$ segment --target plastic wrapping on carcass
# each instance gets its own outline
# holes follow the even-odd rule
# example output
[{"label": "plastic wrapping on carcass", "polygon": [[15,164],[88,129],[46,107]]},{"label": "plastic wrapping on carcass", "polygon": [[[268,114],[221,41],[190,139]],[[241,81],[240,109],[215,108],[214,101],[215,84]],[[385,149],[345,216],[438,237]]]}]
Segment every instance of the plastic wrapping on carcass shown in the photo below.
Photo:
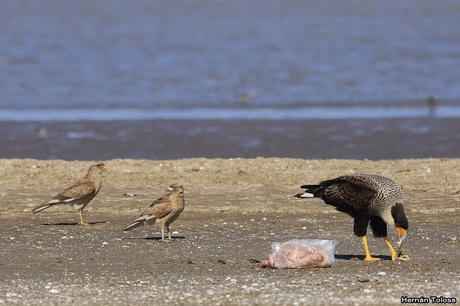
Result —
[{"label": "plastic wrapping on carcass", "polygon": [[335,240],[304,239],[302,240],[290,240],[285,242],[272,244],[273,253],[269,257],[269,258],[261,263],[261,267],[274,268],[301,268],[324,267],[331,267],[335,265],[335,251],[339,242]]}]

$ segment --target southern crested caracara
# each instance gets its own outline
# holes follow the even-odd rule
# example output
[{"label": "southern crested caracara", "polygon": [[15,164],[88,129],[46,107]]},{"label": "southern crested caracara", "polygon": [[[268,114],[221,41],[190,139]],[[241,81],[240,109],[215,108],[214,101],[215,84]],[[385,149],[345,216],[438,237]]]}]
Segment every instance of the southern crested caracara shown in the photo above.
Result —
[{"label": "southern crested caracara", "polygon": [[306,185],[300,186],[306,191],[295,196],[299,198],[311,198],[316,197],[320,198],[327,204],[334,206],[337,210],[348,214],[354,218],[354,234],[362,238],[363,247],[365,252],[365,261],[371,262],[379,260],[379,258],[372,257],[369,251],[366,234],[369,223],[375,237],[383,237],[390,251],[392,260],[395,261],[399,254],[394,249],[387,234],[387,225],[393,228],[399,237],[399,245],[401,245],[406,236],[408,228],[408,221],[404,211],[403,200],[403,188],[398,184],[388,178],[376,175],[365,174],[355,175],[341,176],[337,178],[320,182],[318,185]]},{"label": "southern crested caracara", "polygon": [[102,173],[106,168],[105,163],[98,163],[90,167],[85,177],[55,196],[49,201],[34,208],[33,209],[33,213],[37,213],[56,205],[67,204],[72,206],[79,211],[80,223],[78,224],[85,225],[83,218],[83,211],[84,209],[98,193],[101,189]]}]

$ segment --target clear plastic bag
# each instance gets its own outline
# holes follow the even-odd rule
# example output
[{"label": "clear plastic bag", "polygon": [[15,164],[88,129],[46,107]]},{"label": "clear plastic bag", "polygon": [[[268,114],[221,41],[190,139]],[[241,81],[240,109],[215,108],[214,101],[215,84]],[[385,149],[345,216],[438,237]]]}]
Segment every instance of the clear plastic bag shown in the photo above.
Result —
[{"label": "clear plastic bag", "polygon": [[304,239],[300,240],[296,239],[280,243],[273,243],[272,246],[273,252],[267,260],[262,261],[261,267],[272,268],[300,268],[323,267],[331,267],[335,265],[335,250],[340,241],[332,240],[308,239]]}]

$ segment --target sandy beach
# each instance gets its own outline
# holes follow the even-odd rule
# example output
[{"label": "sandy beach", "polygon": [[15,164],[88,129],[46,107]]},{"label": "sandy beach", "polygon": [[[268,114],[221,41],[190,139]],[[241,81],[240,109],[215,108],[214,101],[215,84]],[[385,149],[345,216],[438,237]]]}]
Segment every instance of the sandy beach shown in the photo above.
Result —
[{"label": "sandy beach", "polygon": [[[137,160],[109,160],[101,193],[90,205],[86,215],[89,226],[77,226],[78,214],[67,207],[53,208],[36,215],[31,214],[32,207],[42,202],[84,174],[90,162],[11,159],[0,160],[0,216],[1,220],[0,279],[0,304],[121,304],[173,304],[214,305],[259,304],[399,304],[401,296],[439,295],[459,297],[460,292],[458,243],[460,196],[460,159],[430,159],[386,161],[314,160],[258,158],[254,159],[187,159],[163,161]],[[371,264],[362,262],[363,252],[358,238],[352,235],[352,219],[317,200],[304,201],[293,198],[299,185],[340,175],[360,172],[375,173],[393,178],[404,186],[406,193],[406,209],[411,227],[410,236],[404,250],[412,257],[412,261],[391,263],[384,242],[370,237],[370,249],[385,260]],[[260,262],[271,252],[271,242],[290,240],[294,238],[339,239],[336,267],[326,269],[272,270],[259,268]],[[186,209],[173,226],[176,238],[173,243],[158,242],[159,230],[155,227],[144,227],[125,233],[121,231],[147,204],[162,194],[167,185],[174,182],[182,183],[186,188]],[[135,193],[136,197],[125,197],[123,193]]]}]

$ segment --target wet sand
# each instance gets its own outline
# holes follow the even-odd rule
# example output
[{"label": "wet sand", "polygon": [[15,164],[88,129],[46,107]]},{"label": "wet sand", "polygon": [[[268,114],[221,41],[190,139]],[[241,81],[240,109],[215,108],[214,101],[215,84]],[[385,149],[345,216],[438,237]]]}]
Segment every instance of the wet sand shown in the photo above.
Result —
[{"label": "wet sand", "polygon": [[357,159],[389,159],[443,157],[460,157],[460,120],[456,118],[434,118],[327,120],[153,120],[96,122],[0,122],[0,142],[2,158],[26,158],[80,160],[103,159],[112,159],[117,157],[151,159],[172,159],[198,157],[240,157],[251,158],[261,156],[270,157],[277,156],[314,159],[344,158]]},{"label": "wet sand", "polygon": [[[1,237],[0,262],[0,304],[156,304],[232,305],[241,304],[399,304],[400,296],[441,295],[459,297],[458,231],[460,192],[460,159],[437,159],[382,161],[272,159],[191,159],[164,161],[130,160],[110,160],[101,193],[90,205],[86,215],[89,226],[76,226],[77,213],[66,207],[54,208],[36,215],[31,214],[30,209],[84,174],[89,162],[40,161],[36,160],[0,160]],[[390,176],[405,186],[407,196],[406,207],[411,226],[411,233],[404,250],[413,258],[408,262],[390,262],[384,242],[370,237],[370,249],[385,260],[377,263],[364,263],[359,239],[353,236],[351,219],[314,199],[305,201],[293,198],[299,185],[339,175],[356,172],[369,172]],[[259,262],[269,254],[271,243],[294,238],[340,239],[336,267],[326,269],[272,270],[259,268]],[[171,243],[160,243],[157,227],[144,227],[125,233],[121,231],[151,200],[161,195],[164,188],[173,181],[186,185],[186,209],[173,226],[176,239]],[[126,192],[136,193],[137,197],[123,197]]]}]

